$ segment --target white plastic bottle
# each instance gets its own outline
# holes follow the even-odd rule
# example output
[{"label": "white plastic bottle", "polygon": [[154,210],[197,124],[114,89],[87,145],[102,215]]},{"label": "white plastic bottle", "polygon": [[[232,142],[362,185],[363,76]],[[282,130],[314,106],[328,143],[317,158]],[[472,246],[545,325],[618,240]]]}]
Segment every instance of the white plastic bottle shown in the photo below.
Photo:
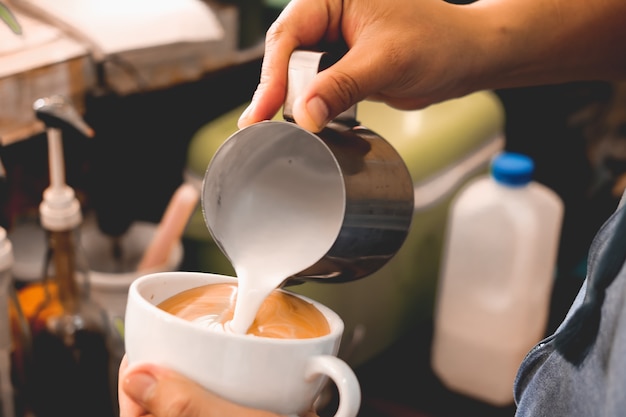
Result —
[{"label": "white plastic bottle", "polygon": [[26,372],[30,365],[30,351],[31,347],[30,330],[22,311],[15,291],[12,270],[14,263],[13,247],[7,236],[6,230],[0,226],[0,417],[20,417],[30,415],[26,402],[27,398],[26,391]]},{"label": "white plastic bottle", "polygon": [[463,188],[452,203],[448,221],[434,317],[434,330],[431,359],[432,369],[447,388],[490,404],[503,406],[513,402],[513,384],[519,365],[532,346],[542,339],[546,329],[564,208],[561,199],[550,189],[532,180],[534,165],[532,159],[524,155],[512,153],[501,153],[492,161],[490,174],[476,179]]}]

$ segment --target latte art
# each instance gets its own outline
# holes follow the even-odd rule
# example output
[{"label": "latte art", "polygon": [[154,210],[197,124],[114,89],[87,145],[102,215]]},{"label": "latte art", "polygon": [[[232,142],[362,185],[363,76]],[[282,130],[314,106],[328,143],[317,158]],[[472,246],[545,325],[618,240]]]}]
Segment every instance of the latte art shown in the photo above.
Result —
[{"label": "latte art", "polygon": [[[279,290],[275,290],[266,298],[258,311],[253,323],[248,329],[247,334],[263,337],[287,339],[296,339],[320,337],[330,332],[329,324],[321,312],[312,304],[297,297]],[[210,284],[184,291],[169,298],[158,305],[161,309],[174,315],[208,328],[225,331],[229,331],[229,323],[233,319],[238,289],[237,284],[221,283],[219,284]]]}]

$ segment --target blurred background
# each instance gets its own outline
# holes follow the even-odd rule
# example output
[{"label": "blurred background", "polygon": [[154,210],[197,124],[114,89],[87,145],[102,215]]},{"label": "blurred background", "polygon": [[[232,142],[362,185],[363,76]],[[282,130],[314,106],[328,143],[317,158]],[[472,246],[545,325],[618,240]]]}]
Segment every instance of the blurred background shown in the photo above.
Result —
[{"label": "blurred background", "polygon": [[[286,0],[210,0],[142,1],[2,0],[0,28],[0,157],[5,173],[0,185],[0,223],[13,243],[15,261],[12,272],[15,288],[19,291],[41,280],[46,247],[45,234],[39,223],[39,205],[49,182],[47,129],[32,109],[36,99],[58,94],[68,97],[95,134],[89,139],[70,127],[63,129],[66,183],[75,190],[85,219],[82,237],[87,248],[92,240],[125,237],[137,222],[157,227],[178,187],[184,183],[198,187],[213,152],[236,128],[236,120],[252,96],[259,79],[265,31],[285,5]],[[419,111],[401,112],[376,103],[363,102],[356,111],[360,121],[396,146],[405,159],[415,183],[416,197],[415,217],[405,246],[393,261],[371,277],[349,284],[305,284],[293,289],[330,305],[346,319],[347,331],[341,353],[355,368],[363,386],[362,416],[481,417],[514,415],[514,404],[494,404],[448,389],[433,372],[430,363],[433,317],[447,217],[452,199],[473,178],[487,174],[493,156],[505,150],[528,154],[535,163],[534,180],[555,191],[565,206],[544,334],[552,333],[565,315],[585,276],[587,250],[596,232],[616,206],[626,184],[626,90],[620,85],[600,81],[481,92]],[[178,256],[167,268],[191,271],[233,273],[231,267],[210,239],[198,206],[184,223]],[[130,271],[100,271],[104,248],[96,246],[87,256],[95,273],[110,273],[90,289],[105,292],[117,273]],[[333,414],[333,394],[330,388],[323,413]],[[127,282],[114,294],[123,298]],[[112,309],[100,292],[102,308]],[[123,312],[111,316],[123,322]]]}]

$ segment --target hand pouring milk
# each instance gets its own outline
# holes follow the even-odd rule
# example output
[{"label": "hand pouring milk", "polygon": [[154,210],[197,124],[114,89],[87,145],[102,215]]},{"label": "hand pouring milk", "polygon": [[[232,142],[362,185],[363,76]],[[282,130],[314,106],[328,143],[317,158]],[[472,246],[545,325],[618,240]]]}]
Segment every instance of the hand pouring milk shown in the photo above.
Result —
[{"label": "hand pouring milk", "polygon": [[361,278],[376,271],[392,258],[405,240],[412,218],[414,205],[412,180],[403,159],[388,142],[356,121],[356,105],[339,115],[317,134],[305,130],[290,121],[293,100],[319,71],[322,53],[296,50],[290,59],[286,100],[283,109],[284,121],[264,121],[239,130],[226,140],[213,156],[205,174],[202,193],[202,205],[205,221],[216,243],[231,262],[237,275],[239,288],[234,317],[229,326],[233,332],[244,333],[253,322],[256,312],[269,293],[289,280],[321,279],[327,282],[344,282]]}]

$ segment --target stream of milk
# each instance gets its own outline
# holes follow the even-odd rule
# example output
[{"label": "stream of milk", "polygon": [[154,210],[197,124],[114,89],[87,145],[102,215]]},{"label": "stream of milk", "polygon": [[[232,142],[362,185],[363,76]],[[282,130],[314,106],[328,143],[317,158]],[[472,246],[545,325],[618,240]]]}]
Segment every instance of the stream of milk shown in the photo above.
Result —
[{"label": "stream of milk", "polygon": [[252,323],[259,308],[267,296],[288,278],[313,265],[327,253],[335,241],[342,225],[345,208],[344,204],[343,185],[336,175],[314,174],[315,178],[311,180],[311,173],[303,173],[298,169],[292,169],[289,175],[284,175],[284,167],[268,167],[256,177],[252,183],[238,192],[239,200],[230,207],[230,211],[220,223],[220,240],[235,270],[238,281],[238,294],[233,320],[226,325],[228,329],[237,333],[245,333]]}]

